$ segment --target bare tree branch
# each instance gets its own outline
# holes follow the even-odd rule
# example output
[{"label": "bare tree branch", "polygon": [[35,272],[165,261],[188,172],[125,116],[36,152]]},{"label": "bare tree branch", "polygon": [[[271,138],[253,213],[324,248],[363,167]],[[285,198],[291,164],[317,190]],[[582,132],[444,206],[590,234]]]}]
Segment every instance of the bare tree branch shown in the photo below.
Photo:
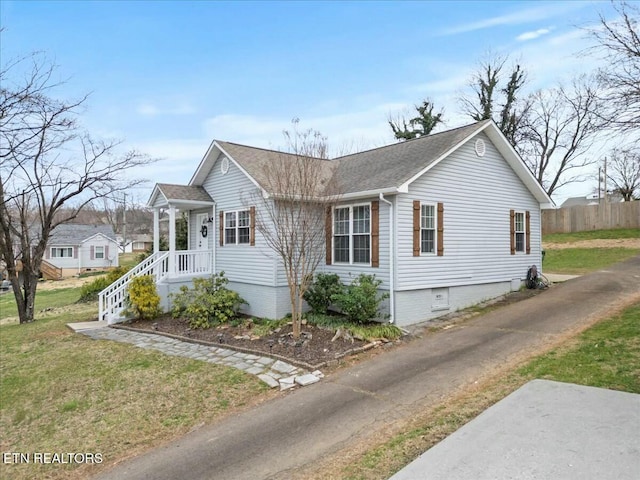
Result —
[{"label": "bare tree branch", "polygon": [[317,132],[310,130],[301,133],[295,127],[293,132],[284,132],[290,153],[274,153],[265,160],[261,170],[264,176],[259,180],[265,191],[255,192],[250,201],[256,206],[256,227],[271,250],[275,252],[282,262],[289,288],[293,323],[293,333],[296,338],[300,335],[303,296],[312,281],[313,274],[325,253],[325,211],[338,201],[340,189],[333,162],[327,160],[327,140]]},{"label": "bare tree branch", "polygon": [[[21,323],[33,321],[35,294],[43,256],[51,234],[57,225],[73,220],[84,207],[96,199],[108,197],[139,184],[142,180],[125,178],[132,168],[148,164],[154,160],[134,151],[119,153],[120,143],[95,140],[79,128],[77,114],[87,97],[72,101],[58,100],[51,95],[59,84],[52,81],[55,68],[39,55],[35,54],[11,62],[0,70],[0,226],[2,230],[0,245],[0,256],[8,271],[17,303]],[[29,73],[21,80],[15,79],[25,67]]]}]

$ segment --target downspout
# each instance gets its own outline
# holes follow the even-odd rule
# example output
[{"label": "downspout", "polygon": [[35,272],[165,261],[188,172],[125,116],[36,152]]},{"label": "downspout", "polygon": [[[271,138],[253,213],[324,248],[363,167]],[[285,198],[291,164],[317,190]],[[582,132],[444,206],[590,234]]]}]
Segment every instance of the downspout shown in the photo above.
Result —
[{"label": "downspout", "polygon": [[212,208],[212,214],[213,214],[211,226],[212,230],[212,235],[211,235],[213,243],[212,248],[212,274],[216,275],[217,271],[216,269],[217,247],[219,244],[220,239],[215,237],[219,234],[219,228],[216,228],[217,213],[216,215],[217,206],[214,201]]},{"label": "downspout", "polygon": [[394,245],[394,214],[393,203],[384,198],[384,194],[380,191],[379,196],[380,200],[389,205],[389,275],[390,295],[389,299],[390,315],[389,323],[391,324],[395,323],[395,268]]}]

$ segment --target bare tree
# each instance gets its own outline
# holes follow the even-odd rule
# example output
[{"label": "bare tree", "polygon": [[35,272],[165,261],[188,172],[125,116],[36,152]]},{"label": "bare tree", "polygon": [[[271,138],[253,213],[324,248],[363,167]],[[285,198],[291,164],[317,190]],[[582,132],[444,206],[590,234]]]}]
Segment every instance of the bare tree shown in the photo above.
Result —
[{"label": "bare tree", "polygon": [[35,54],[12,62],[0,70],[0,257],[7,269],[17,304],[20,323],[34,321],[34,303],[42,259],[51,234],[57,225],[73,220],[84,206],[95,200],[129,188],[140,181],[125,179],[124,175],[133,167],[150,163],[148,158],[136,152],[118,153],[119,143],[97,140],[82,131],[78,123],[78,111],[85,101],[86,96],[74,101],[58,100],[51,95],[60,84],[53,80],[54,68],[39,55]]},{"label": "bare tree", "polygon": [[338,200],[339,190],[333,162],[327,160],[327,149],[326,138],[316,131],[310,130],[299,132],[294,119],[294,132],[284,131],[289,153],[274,152],[261,166],[260,182],[264,190],[257,193],[250,200],[256,204],[256,228],[272,251],[280,258],[286,275],[290,296],[294,339],[300,336],[304,294],[313,280],[313,274],[324,257],[325,251],[325,214]]},{"label": "bare tree", "polygon": [[630,150],[632,149],[614,149],[610,157],[607,168],[607,177],[612,183],[614,187],[614,191],[618,193],[623,197],[624,201],[631,201],[640,196],[640,149]]},{"label": "bare tree", "polygon": [[622,131],[638,131],[640,125],[640,6],[625,2],[614,2],[614,8],[619,15],[617,20],[608,21],[601,15],[598,27],[591,29],[591,33],[598,43],[600,49],[606,57],[607,66],[599,70],[599,77],[606,88],[604,94],[608,107],[607,111],[615,127]]},{"label": "bare tree", "polygon": [[518,146],[519,152],[540,183],[550,196],[559,188],[569,183],[586,180],[580,169],[594,163],[597,159],[586,156],[588,149],[592,146],[597,134],[603,126],[603,122],[597,112],[601,112],[602,108],[593,79],[583,76],[574,79],[570,87],[560,86],[547,90],[538,91],[530,96],[530,108],[523,127],[523,137]]},{"label": "bare tree", "polygon": [[481,63],[478,70],[473,75],[469,85],[473,93],[469,96],[463,96],[459,99],[463,112],[474,120],[479,121],[489,119],[493,119],[510,143],[515,146],[519,139],[519,134],[525,116],[528,110],[528,102],[520,98],[527,81],[526,73],[519,64],[513,65],[505,84],[504,75],[504,70],[508,57],[494,56]]}]

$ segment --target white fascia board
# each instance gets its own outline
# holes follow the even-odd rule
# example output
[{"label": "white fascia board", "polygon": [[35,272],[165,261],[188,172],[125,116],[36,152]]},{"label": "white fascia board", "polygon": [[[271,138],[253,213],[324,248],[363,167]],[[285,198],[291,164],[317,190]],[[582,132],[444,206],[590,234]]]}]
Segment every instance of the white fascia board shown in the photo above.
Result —
[{"label": "white fascia board", "polygon": [[[202,180],[195,182],[200,176],[204,176],[205,178],[213,165],[212,161],[208,161],[210,154],[215,147],[219,147],[214,139],[209,146],[205,154],[200,162],[188,184],[189,185],[202,185]],[[211,163],[211,165],[208,164]]]},{"label": "white fascia board", "polygon": [[514,171],[540,204],[542,208],[555,208],[555,204],[526,165],[520,156],[506,139],[502,133],[494,123],[489,123],[494,127],[486,132],[488,136]]},{"label": "white fascia board", "polygon": [[84,243],[93,239],[96,237],[101,236],[105,238],[106,239],[110,240],[109,237],[108,237],[101,233],[97,233],[95,234],[90,236],[80,242],[80,244]]},{"label": "white fascia board", "polygon": [[406,193],[402,191],[402,187],[398,188],[394,187],[387,187],[387,188],[362,191],[348,193],[346,194],[338,195],[339,200],[346,200],[363,198],[370,197],[378,197],[380,193],[385,194],[389,194]]},{"label": "white fascia board", "polygon": [[404,192],[402,193],[407,193],[410,185],[412,183],[441,162],[445,158],[451,154],[472,138],[492,124],[492,122],[489,122],[482,127],[478,129],[466,137],[461,141],[452,147],[434,161],[432,162],[423,169],[401,185],[398,190]]},{"label": "white fascia board", "polygon": [[158,185],[156,182],[153,189],[149,199],[147,202],[147,206],[152,208],[159,193],[160,194],[161,194],[165,200],[165,202],[168,202],[166,198],[159,188],[158,189]]},{"label": "white fascia board", "polygon": [[215,205],[215,201],[198,201],[194,200],[176,199],[168,199],[168,205],[171,206],[200,206],[206,207],[207,206],[211,206]]}]

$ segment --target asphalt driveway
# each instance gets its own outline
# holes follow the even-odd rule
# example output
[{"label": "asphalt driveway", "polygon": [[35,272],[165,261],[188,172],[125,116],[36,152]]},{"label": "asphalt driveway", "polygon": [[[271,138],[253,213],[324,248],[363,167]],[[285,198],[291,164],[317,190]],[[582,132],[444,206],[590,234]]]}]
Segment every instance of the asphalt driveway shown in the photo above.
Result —
[{"label": "asphalt driveway", "polygon": [[640,256],[608,269],[568,281],[532,298],[493,311],[452,328],[428,335],[327,377],[317,384],[286,394],[249,411],[193,432],[176,441],[119,465],[97,477],[101,480],[142,479],[288,479],[293,472],[339,450],[354,441],[362,439],[391,422],[409,416],[418,409],[435,404],[458,389],[466,386],[515,358],[526,357],[605,316],[618,306],[640,296]]}]

